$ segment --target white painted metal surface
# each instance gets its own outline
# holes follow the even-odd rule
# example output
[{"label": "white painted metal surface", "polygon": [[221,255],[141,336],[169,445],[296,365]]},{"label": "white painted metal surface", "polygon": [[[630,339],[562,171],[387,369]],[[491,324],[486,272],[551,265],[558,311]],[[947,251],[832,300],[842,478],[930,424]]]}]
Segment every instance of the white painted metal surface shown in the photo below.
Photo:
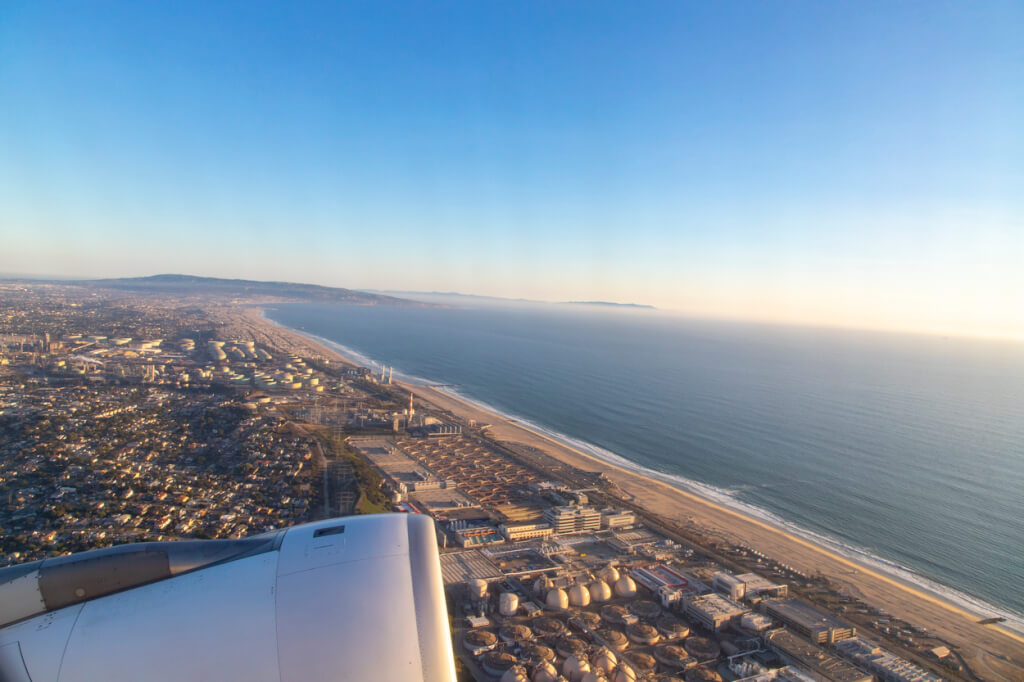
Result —
[{"label": "white painted metal surface", "polygon": [[229,561],[36,616],[0,629],[1,664],[14,665],[18,651],[33,682],[148,680],[155,682],[190,680],[243,679],[252,682],[359,680],[451,682],[455,677],[433,522],[420,514],[388,514],[331,520],[292,528],[285,533],[279,549]]}]

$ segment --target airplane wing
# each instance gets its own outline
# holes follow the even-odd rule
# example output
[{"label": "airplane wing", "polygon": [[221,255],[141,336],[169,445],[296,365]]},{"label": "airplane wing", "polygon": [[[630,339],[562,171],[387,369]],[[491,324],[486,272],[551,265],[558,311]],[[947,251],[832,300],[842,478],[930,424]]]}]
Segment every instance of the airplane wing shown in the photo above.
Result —
[{"label": "airplane wing", "polygon": [[308,524],[244,539],[129,544],[0,569],[0,682],[190,681],[241,680],[248,682],[392,681],[454,682],[455,673],[433,521],[419,514],[385,514],[341,518]]}]

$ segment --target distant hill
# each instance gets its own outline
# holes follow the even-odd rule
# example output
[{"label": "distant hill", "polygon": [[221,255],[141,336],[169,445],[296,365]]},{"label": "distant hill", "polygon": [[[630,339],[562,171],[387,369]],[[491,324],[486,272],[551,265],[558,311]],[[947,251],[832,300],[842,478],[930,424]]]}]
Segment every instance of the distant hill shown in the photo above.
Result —
[{"label": "distant hill", "polygon": [[571,305],[600,306],[607,307],[619,307],[643,309],[656,309],[655,306],[651,305],[631,303],[622,303],[599,301],[569,301],[564,304]]},{"label": "distant hill", "polygon": [[234,297],[258,298],[262,297],[303,302],[351,303],[369,305],[384,305],[423,306],[428,304],[384,295],[347,289],[306,284],[227,279],[175,274],[162,274],[146,277],[65,281],[60,283],[140,293],[162,293],[184,295],[216,295]]}]

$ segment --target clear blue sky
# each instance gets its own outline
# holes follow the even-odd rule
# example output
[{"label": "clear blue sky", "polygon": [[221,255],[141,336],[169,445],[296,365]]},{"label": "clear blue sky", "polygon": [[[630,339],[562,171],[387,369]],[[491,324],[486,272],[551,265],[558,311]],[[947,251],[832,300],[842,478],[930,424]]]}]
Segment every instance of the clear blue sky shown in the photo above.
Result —
[{"label": "clear blue sky", "polygon": [[1017,2],[821,2],[505,3],[474,0],[460,3],[197,3],[7,2],[0,4],[0,272],[105,276],[184,272],[203,275],[305,281],[356,288],[439,290],[529,298],[638,301],[698,314],[1024,336],[1024,4]]}]

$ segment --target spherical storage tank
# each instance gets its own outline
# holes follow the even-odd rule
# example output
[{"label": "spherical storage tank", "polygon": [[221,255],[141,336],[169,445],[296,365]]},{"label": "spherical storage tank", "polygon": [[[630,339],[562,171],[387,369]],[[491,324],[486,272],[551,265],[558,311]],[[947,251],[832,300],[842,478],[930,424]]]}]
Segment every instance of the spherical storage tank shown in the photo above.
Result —
[{"label": "spherical storage tank", "polygon": [[570,588],[568,595],[569,603],[574,606],[583,607],[589,605],[591,598],[589,590],[583,584],[577,583]]},{"label": "spherical storage tank", "polygon": [[552,587],[552,582],[546,575],[542,575],[533,582],[533,592],[535,596],[544,596]]},{"label": "spherical storage tank", "polygon": [[615,667],[610,676],[610,682],[636,682],[638,678],[636,672],[630,667],[621,663]]},{"label": "spherical storage tank", "polygon": [[636,596],[636,582],[629,576],[623,575],[615,582],[615,594],[620,597],[629,598]]},{"label": "spherical storage tank", "polygon": [[520,666],[514,666],[505,672],[500,679],[500,682],[530,682],[525,669]]},{"label": "spherical storage tank", "polygon": [[605,602],[611,599],[612,593],[611,589],[607,583],[602,580],[596,580],[590,584],[589,589],[592,601],[597,602]]},{"label": "spherical storage tank", "polygon": [[518,609],[519,603],[519,597],[514,593],[506,592],[501,594],[499,601],[499,613],[504,616],[509,617],[514,616]]},{"label": "spherical storage tank", "polygon": [[618,662],[617,656],[608,647],[601,647],[591,656],[590,660],[591,668],[595,670],[599,670],[606,673],[611,671]]},{"label": "spherical storage tank", "polygon": [[546,598],[546,606],[553,609],[567,609],[569,604],[569,598],[565,591],[559,588],[548,590]]},{"label": "spherical storage tank", "polygon": [[557,682],[559,675],[557,669],[550,661],[542,661],[534,667],[532,678],[532,682]]},{"label": "spherical storage tank", "polygon": [[599,573],[600,579],[609,584],[613,584],[620,578],[620,574],[617,568],[609,564],[602,569]]},{"label": "spherical storage tank", "polygon": [[588,661],[580,655],[573,655],[566,659],[563,664],[562,671],[565,676],[572,682],[581,682],[584,674],[590,672],[590,666]]}]

